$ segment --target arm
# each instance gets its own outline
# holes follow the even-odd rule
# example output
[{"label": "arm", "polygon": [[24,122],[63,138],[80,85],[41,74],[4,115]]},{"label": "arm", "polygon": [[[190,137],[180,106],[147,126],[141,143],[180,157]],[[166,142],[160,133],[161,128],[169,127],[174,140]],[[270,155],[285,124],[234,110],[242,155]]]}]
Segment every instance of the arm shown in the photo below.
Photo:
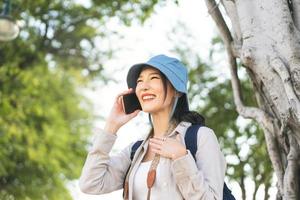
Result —
[{"label": "arm", "polygon": [[94,194],[101,194],[111,192],[118,189],[122,189],[123,182],[128,168],[130,164],[130,155],[131,145],[115,156],[110,157],[109,154],[116,139],[117,138],[116,133],[120,127],[136,116],[138,115],[139,109],[130,114],[126,114],[123,109],[122,104],[122,96],[129,93],[130,93],[134,90],[129,89],[117,95],[110,113],[107,119],[106,124],[104,130],[100,131],[96,136],[92,149],[88,154],[79,182],[79,186],[81,190],[85,193]]},{"label": "arm", "polygon": [[206,127],[200,127],[198,134],[198,150],[196,154],[196,163],[190,152],[184,156],[181,157],[173,161],[172,166],[172,170],[177,184],[182,194],[185,199],[210,200],[214,199],[218,200],[222,199],[223,195],[223,188],[225,173],[226,165],[224,157],[221,151],[216,137],[213,131]]},{"label": "arm", "polygon": [[91,151],[89,152],[80,177],[79,182],[79,186],[82,192],[90,194],[101,194],[111,192],[122,188],[124,179],[128,168],[130,165],[130,145],[122,151],[116,155],[110,157],[109,154],[115,141],[117,136],[113,134],[108,133],[102,130],[97,134],[92,147]]}]

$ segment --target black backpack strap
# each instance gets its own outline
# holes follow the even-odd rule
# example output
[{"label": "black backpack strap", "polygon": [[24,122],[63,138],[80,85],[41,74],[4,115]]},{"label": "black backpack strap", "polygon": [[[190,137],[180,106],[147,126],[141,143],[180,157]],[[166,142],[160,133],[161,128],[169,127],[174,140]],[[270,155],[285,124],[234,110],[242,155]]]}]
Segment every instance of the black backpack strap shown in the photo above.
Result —
[{"label": "black backpack strap", "polygon": [[199,129],[202,125],[197,124],[195,125],[191,125],[187,130],[184,138],[186,147],[191,153],[195,160],[196,161],[197,144],[197,134]]},{"label": "black backpack strap", "polygon": [[[195,161],[196,161],[197,143],[197,137],[198,131],[201,126],[202,125],[197,124],[196,125],[192,125],[187,129],[184,140],[185,140],[186,147],[191,153]],[[223,192],[223,200],[235,200],[235,198],[232,194],[230,189],[227,186],[225,182],[224,181]]]},{"label": "black backpack strap", "polygon": [[138,140],[140,141],[136,141],[131,148],[130,160],[132,161],[134,157],[135,153],[140,146],[142,144],[143,140]]},{"label": "black backpack strap", "polygon": [[223,192],[223,200],[235,200],[235,198],[231,192],[231,191],[227,186],[225,182],[224,181]]},{"label": "black backpack strap", "polygon": [[[130,155],[130,160],[132,161],[137,150],[140,146],[142,144],[143,140],[138,140],[140,141],[137,141],[132,145]],[[123,184],[123,190],[124,188],[123,193],[123,197],[125,197],[125,185],[126,177],[128,173],[131,166],[131,163],[127,170],[125,176]]]}]

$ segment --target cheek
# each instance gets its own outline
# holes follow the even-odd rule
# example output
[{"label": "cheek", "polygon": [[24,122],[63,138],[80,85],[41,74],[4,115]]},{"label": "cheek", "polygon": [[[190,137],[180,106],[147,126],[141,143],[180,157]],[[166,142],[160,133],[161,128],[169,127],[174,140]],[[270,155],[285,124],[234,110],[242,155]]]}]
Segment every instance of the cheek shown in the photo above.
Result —
[{"label": "cheek", "polygon": [[166,103],[168,104],[172,103],[175,93],[173,88],[169,87],[168,88],[168,94],[165,95],[167,95],[166,98]]},{"label": "cheek", "polygon": [[135,90],[135,92],[137,96],[139,101],[141,101],[140,96],[141,91],[139,87],[137,86]]}]

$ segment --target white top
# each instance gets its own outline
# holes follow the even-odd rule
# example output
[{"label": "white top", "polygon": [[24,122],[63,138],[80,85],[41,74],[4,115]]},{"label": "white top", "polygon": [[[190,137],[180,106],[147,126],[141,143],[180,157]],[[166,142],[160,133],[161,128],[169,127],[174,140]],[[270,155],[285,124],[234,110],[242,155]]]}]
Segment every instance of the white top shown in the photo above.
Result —
[{"label": "white top", "polygon": [[[151,161],[146,161],[148,162],[142,162],[139,166],[134,177],[133,186],[133,199],[138,200],[145,200],[147,195],[148,190],[147,185],[147,176],[151,163]],[[154,190],[154,186],[155,186],[154,184],[153,188]]]},{"label": "white top", "polygon": [[[169,183],[169,180],[171,180],[174,178],[162,178],[165,176],[172,176],[170,169],[169,172],[171,173],[165,173],[163,169],[166,161],[164,158],[161,158],[156,170],[156,178],[153,186],[151,189],[151,194],[150,198],[151,200],[155,200],[168,199],[170,192],[172,192],[175,197],[174,199],[182,200],[182,198],[179,192],[179,191],[172,187],[169,187],[174,184]],[[148,190],[147,185],[147,175],[150,168],[151,164],[152,161],[148,161],[146,162],[141,162],[134,176],[133,183],[133,200],[145,200],[147,197]],[[161,175],[164,174],[164,176]]]}]

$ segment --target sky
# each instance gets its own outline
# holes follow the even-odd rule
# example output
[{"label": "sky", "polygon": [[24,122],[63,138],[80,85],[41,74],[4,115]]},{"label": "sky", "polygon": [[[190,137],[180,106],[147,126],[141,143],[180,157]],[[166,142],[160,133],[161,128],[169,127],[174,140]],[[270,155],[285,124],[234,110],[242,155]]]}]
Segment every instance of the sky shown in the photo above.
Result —
[{"label": "sky", "polygon": [[[87,89],[82,92],[93,102],[93,109],[96,116],[104,116],[104,118],[108,115],[114,99],[117,94],[128,88],[125,81],[128,69],[134,64],[147,61],[152,55],[164,54],[177,57],[173,50],[175,43],[179,45],[185,45],[191,47],[192,52],[196,52],[204,61],[209,55],[209,49],[212,38],[217,35],[217,30],[214,23],[208,13],[204,1],[189,0],[179,1],[179,6],[169,1],[165,7],[156,7],[155,12],[146,22],[143,26],[137,23],[133,23],[132,27],[126,27],[120,24],[117,19],[111,19],[107,24],[106,28],[124,35],[124,38],[113,37],[103,41],[99,40],[96,45],[102,48],[113,48],[117,49],[112,59],[108,60],[104,63],[104,74],[114,78],[116,82],[111,81],[103,88],[103,84],[96,82],[92,83],[91,89]],[[143,137],[148,131],[148,120],[146,115],[141,112],[138,116],[122,127],[118,132],[118,138],[113,148],[113,153],[116,153],[125,147],[131,142]],[[68,187],[74,200],[122,200],[122,190],[105,195],[86,195],[79,191],[78,184],[77,180],[69,183]],[[226,59],[220,57],[225,61],[219,62],[218,71],[222,76],[227,76],[229,72],[226,67]],[[94,126],[95,135],[98,129],[103,127],[105,122],[97,117]],[[234,183],[230,183],[229,186],[236,197],[240,197],[241,193]],[[275,187],[270,198],[274,200]],[[253,187],[250,181],[246,181],[250,188]],[[190,35],[189,40],[186,40],[186,35]],[[247,196],[251,197],[251,190]],[[259,190],[258,195],[263,191]],[[184,28],[178,27],[184,25]]]}]

